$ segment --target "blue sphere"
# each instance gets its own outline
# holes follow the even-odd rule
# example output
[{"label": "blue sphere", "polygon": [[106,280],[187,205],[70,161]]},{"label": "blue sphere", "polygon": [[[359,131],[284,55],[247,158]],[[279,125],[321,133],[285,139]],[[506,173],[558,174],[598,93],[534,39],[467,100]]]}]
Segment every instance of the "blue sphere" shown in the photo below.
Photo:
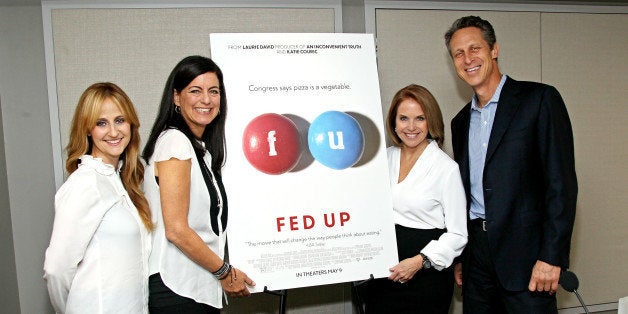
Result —
[{"label": "blue sphere", "polygon": [[337,170],[345,169],[352,166],[359,161],[364,149],[364,136],[361,128],[358,122],[352,117],[344,112],[334,111],[328,111],[321,114],[311,123],[308,133],[308,147],[313,157],[319,162],[327,167]]}]

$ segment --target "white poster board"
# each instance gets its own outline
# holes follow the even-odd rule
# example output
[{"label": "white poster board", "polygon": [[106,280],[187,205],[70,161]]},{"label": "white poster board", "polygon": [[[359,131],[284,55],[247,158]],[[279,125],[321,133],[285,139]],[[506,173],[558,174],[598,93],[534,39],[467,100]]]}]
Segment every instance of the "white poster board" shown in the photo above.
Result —
[{"label": "white poster board", "polygon": [[371,275],[376,278],[388,277],[390,268],[398,262],[385,148],[385,140],[373,35],[367,34],[210,34],[211,58],[222,68],[228,101],[227,136],[227,160],[223,175],[229,202],[228,242],[230,263],[247,273],[258,284],[253,291],[278,290],[367,279]]}]

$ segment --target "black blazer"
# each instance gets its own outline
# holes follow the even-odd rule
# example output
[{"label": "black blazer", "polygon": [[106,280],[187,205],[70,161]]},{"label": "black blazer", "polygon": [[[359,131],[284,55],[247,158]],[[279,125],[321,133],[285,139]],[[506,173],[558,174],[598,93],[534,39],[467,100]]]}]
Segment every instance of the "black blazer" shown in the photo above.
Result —
[{"label": "black blazer", "polygon": [[[564,103],[559,93],[554,87],[539,83],[516,81],[508,77],[501,92],[489,141],[483,175],[483,182],[489,247],[499,281],[507,290],[520,291],[527,289],[534,264],[538,260],[567,269],[569,263],[570,243],[575,216],[577,181],[575,171],[573,138],[570,120]],[[454,156],[459,165],[469,205],[470,199],[468,140],[471,103],[468,103],[453,119],[451,125]]]}]

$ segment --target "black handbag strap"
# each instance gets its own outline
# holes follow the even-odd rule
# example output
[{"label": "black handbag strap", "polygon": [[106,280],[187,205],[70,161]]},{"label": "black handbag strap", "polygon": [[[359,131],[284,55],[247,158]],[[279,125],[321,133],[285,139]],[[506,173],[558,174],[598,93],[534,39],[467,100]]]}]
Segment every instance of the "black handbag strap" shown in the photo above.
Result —
[{"label": "black handbag strap", "polygon": [[[222,213],[220,217],[220,222],[224,233],[227,225],[228,213],[228,204],[225,189],[220,175],[218,174],[212,175],[212,173],[205,162],[203,156],[204,151],[199,151],[195,149],[195,151],[205,183],[210,195],[210,211],[211,225],[213,232],[217,235],[219,235],[218,220],[219,220],[218,216],[220,213],[220,206],[222,206]],[[215,186],[217,185],[221,195],[221,198],[218,197],[218,193]],[[216,185],[214,183],[214,176],[215,178]]]}]

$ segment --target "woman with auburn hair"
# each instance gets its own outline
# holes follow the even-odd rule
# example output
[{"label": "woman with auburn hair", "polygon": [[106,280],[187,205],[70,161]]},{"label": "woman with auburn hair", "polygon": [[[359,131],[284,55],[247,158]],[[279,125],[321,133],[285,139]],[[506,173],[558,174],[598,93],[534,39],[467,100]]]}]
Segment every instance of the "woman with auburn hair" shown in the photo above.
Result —
[{"label": "woman with auburn hair", "polygon": [[87,88],[80,97],[72,122],[69,142],[66,149],[68,154],[66,165],[69,177],[55,195],[55,216],[51,240],[45,256],[44,273],[52,305],[57,313],[148,313],[148,258],[150,254],[150,232],[153,227],[148,203],[141,190],[144,169],[139,157],[139,120],[131,101],[124,91],[112,83],[96,83]]},{"label": "woman with auburn hair", "polygon": [[441,148],[444,141],[444,124],[439,106],[432,94],[424,87],[413,84],[399,90],[393,98],[386,120],[386,129],[394,145],[387,150],[399,263],[389,269],[391,275],[386,279],[378,279],[368,282],[363,290],[366,313],[448,313],[454,286],[453,272],[451,268],[454,258],[460,255],[467,242],[466,213],[466,199],[458,166]]}]

